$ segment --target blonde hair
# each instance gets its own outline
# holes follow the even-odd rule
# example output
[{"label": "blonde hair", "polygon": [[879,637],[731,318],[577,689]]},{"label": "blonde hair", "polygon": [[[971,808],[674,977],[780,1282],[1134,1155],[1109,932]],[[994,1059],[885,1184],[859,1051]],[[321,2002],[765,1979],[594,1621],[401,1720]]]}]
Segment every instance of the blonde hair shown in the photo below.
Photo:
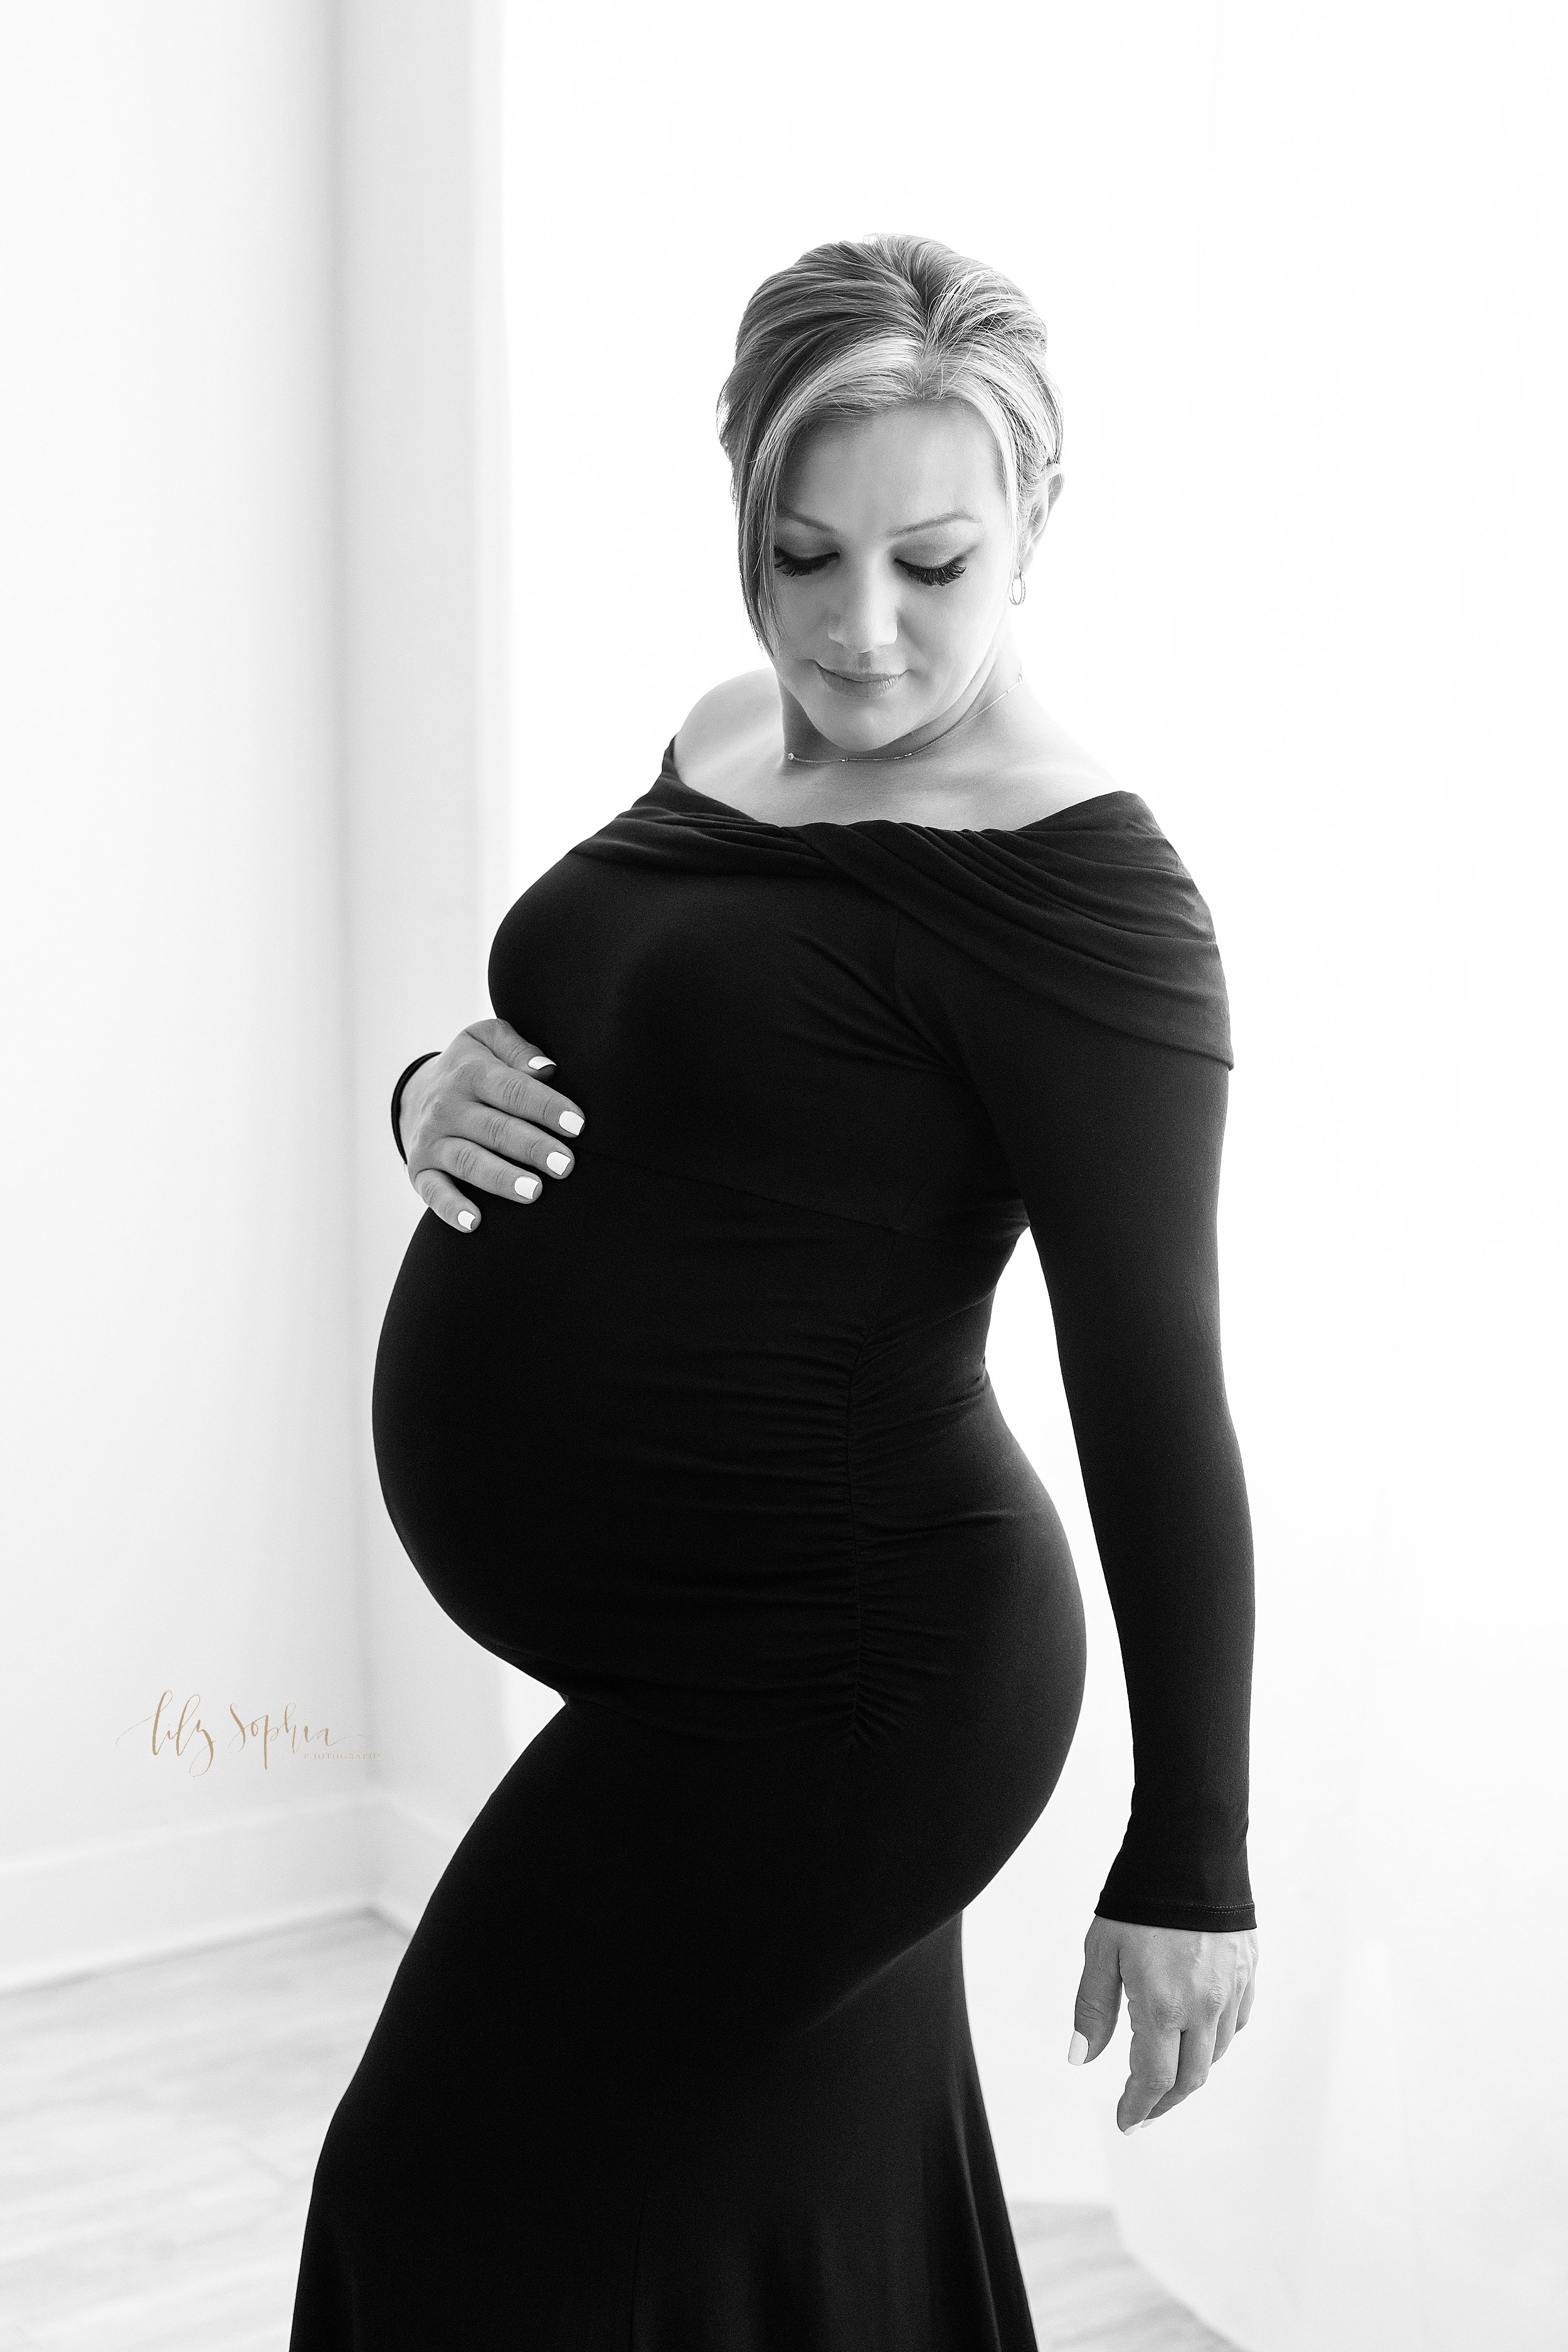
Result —
[{"label": "blonde hair", "polygon": [[751,625],[766,649],[777,624],[772,555],[781,479],[792,447],[805,428],[829,417],[856,417],[914,401],[963,399],[981,415],[996,440],[1015,543],[1040,481],[1060,457],[1063,427],[1058,394],[1045,369],[1046,330],[1028,298],[1002,274],[925,237],[881,235],[817,246],[760,284],[745,307],[733,363],[717,404],[719,437],[731,468],[742,591]]}]

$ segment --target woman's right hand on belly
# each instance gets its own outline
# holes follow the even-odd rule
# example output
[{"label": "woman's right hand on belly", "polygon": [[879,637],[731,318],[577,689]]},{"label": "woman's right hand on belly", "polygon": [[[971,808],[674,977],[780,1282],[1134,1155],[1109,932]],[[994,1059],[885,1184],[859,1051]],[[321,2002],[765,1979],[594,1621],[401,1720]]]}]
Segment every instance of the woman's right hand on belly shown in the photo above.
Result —
[{"label": "woman's right hand on belly", "polygon": [[440,1053],[413,1071],[404,1084],[399,1106],[399,1125],[412,1184],[426,1205],[456,1231],[476,1230],[481,1214],[454,1180],[511,1202],[528,1203],[541,1196],[544,1175],[562,1180],[571,1172],[575,1156],[564,1138],[580,1134],[586,1121],[579,1105],[547,1083],[556,1067],[550,1056],[498,1017],[470,1024]]}]

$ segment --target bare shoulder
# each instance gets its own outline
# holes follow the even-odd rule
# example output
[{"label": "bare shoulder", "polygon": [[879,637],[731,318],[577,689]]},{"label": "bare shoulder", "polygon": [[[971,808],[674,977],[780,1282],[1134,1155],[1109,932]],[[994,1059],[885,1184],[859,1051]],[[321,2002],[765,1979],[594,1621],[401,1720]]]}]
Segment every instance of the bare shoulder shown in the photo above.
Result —
[{"label": "bare shoulder", "polygon": [[1018,731],[988,780],[989,789],[1008,808],[1004,822],[1019,825],[1121,789],[1113,774],[1036,703],[1026,712],[1020,712]]},{"label": "bare shoulder", "polygon": [[677,730],[674,744],[675,767],[682,780],[695,791],[707,790],[703,779],[730,774],[737,760],[771,744],[782,734],[778,679],[772,667],[764,667],[721,682],[699,698]]}]

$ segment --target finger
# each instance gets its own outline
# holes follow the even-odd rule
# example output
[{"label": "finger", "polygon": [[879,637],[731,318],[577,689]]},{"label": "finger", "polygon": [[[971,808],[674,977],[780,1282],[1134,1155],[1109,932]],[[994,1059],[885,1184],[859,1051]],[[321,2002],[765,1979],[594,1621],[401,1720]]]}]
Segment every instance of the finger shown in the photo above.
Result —
[{"label": "finger", "polygon": [[466,1031],[432,1065],[437,1075],[421,1099],[411,1141],[423,1141],[471,1131],[466,1114],[477,1105],[509,1116],[531,1120],[555,1132],[576,1137],[586,1124],[580,1105],[539,1078],[515,1069],[494,1053],[486,1041]]},{"label": "finger", "polygon": [[1207,2081],[1213,2061],[1217,2020],[1207,2016],[1184,2030],[1180,2037],[1176,2080],[1149,2111],[1146,2121],[1169,2112]]},{"label": "finger", "polygon": [[1238,2016],[1243,1988],[1239,1985],[1228,2002],[1218,2022],[1216,2032],[1213,2058],[1216,2063],[1228,2047],[1237,2029]]},{"label": "finger", "polygon": [[497,1056],[517,1070],[534,1074],[553,1071],[556,1066],[554,1058],[538,1046],[524,1037],[505,1019],[497,1018],[470,1024],[466,1034],[487,1045]]},{"label": "finger", "polygon": [[1251,2012],[1256,1987],[1256,1976],[1254,1972],[1249,1977],[1238,2007],[1236,2027],[1238,2032],[1244,2028],[1248,2021]]},{"label": "finger", "polygon": [[[483,1183],[486,1189],[509,1192],[518,1168],[533,1169],[560,1181],[572,1172],[576,1156],[564,1139],[482,1103],[459,1101],[448,1110],[441,1125],[425,1118],[411,1151],[411,1165],[439,1164],[464,1181]],[[477,1146],[472,1178],[466,1166],[455,1163],[451,1150]],[[505,1182],[495,1183],[482,1171],[498,1167],[505,1172]]]},{"label": "finger", "polygon": [[1122,1985],[1114,1937],[1105,1932],[1096,1920],[1085,1938],[1085,1964],[1078,1988],[1074,2008],[1074,2032],[1069,2045],[1069,2063],[1087,2063],[1102,2053],[1111,2041],[1120,2011]]},{"label": "finger", "polygon": [[[465,1073],[472,1097],[505,1113],[573,1137],[580,1133],[585,1124],[584,1114],[572,1098],[529,1074],[504,1066],[494,1057],[476,1069],[469,1064]],[[439,1087],[432,1099],[433,1108],[442,1098]]]},{"label": "finger", "polygon": [[[542,1166],[553,1160],[570,1157],[553,1139],[528,1130],[531,1139],[518,1161],[492,1153],[463,1136],[444,1136],[422,1148],[413,1165],[417,1171],[441,1171],[462,1185],[487,1192],[507,1199],[533,1202],[542,1192],[541,1177],[528,1162],[533,1160]],[[547,1172],[559,1176],[570,1171],[549,1166]]]},{"label": "finger", "polygon": [[466,1197],[437,1170],[426,1168],[413,1177],[413,1187],[430,1210],[456,1231],[468,1233],[477,1229],[482,1214]]},{"label": "finger", "polygon": [[1177,2024],[1164,2021],[1134,2022],[1130,2053],[1130,2073],[1116,2111],[1117,2125],[1124,2133],[1145,2124],[1176,2082],[1180,2060],[1181,2033]]}]

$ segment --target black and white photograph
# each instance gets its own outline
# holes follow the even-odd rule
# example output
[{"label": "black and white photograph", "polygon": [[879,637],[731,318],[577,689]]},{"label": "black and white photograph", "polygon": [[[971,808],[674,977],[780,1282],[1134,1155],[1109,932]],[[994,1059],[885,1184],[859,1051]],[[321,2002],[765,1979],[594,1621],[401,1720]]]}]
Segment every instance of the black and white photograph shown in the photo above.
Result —
[{"label": "black and white photograph", "polygon": [[718,0],[0,0],[0,758],[6,1062],[0,1966],[0,2352],[1568,2352],[1568,1555],[1562,1503],[1568,1293],[1568,14],[1553,0],[1175,0],[718,5]]}]

